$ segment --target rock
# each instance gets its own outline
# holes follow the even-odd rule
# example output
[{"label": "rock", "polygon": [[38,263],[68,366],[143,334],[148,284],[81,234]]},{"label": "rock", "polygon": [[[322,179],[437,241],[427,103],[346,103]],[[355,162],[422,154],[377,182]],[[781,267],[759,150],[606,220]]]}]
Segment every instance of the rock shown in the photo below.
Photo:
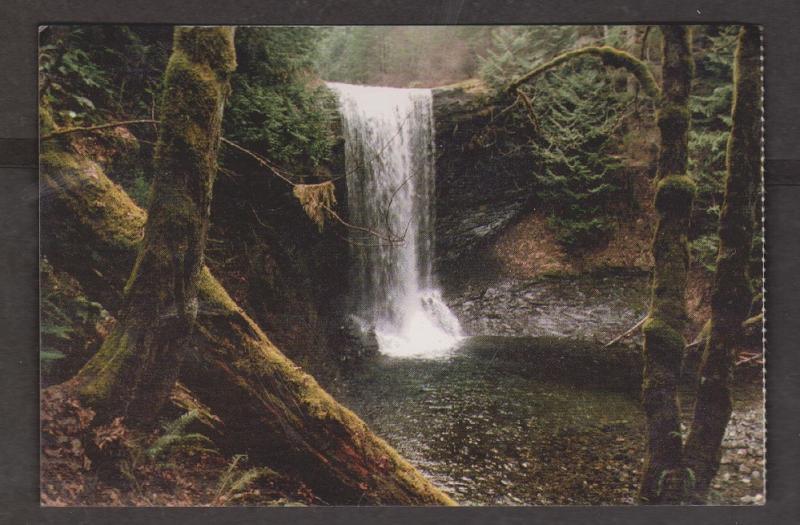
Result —
[{"label": "rock", "polygon": [[510,159],[501,155],[491,146],[484,145],[481,138],[492,115],[492,105],[486,98],[487,91],[480,83],[472,81],[433,89],[433,109],[436,133],[435,142],[437,155],[436,168],[436,269],[446,265],[459,266],[469,258],[469,254],[485,240],[497,234],[519,215],[532,192],[533,178],[528,167],[533,165],[533,159],[518,158]]},{"label": "rock", "polygon": [[348,316],[340,328],[340,332],[342,337],[345,342],[346,351],[342,354],[342,359],[356,359],[379,354],[379,347],[374,328],[365,326],[361,321],[353,316]]}]

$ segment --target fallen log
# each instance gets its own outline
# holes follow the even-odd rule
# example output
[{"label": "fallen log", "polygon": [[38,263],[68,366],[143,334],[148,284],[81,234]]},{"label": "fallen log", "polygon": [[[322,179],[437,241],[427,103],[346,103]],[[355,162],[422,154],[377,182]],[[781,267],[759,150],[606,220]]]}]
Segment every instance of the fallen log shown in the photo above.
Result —
[{"label": "fallen log", "polygon": [[[349,410],[338,403],[309,376],[285,357],[204,267],[199,284],[200,307],[193,345],[181,369],[180,380],[223,421],[225,431],[220,448],[247,453],[252,460],[268,464],[304,481],[317,496],[332,504],[450,505],[455,503],[423,476]],[[123,288],[144,229],[145,213],[93,162],[53,148],[43,152],[40,158],[42,254],[56,267],[74,276],[82,286],[111,312],[120,306]]]}]

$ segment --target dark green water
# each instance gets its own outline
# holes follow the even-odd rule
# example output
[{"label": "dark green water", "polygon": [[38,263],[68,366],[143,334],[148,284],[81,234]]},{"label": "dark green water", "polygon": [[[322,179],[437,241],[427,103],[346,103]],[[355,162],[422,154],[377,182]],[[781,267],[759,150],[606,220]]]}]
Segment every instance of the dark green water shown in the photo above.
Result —
[{"label": "dark green water", "polygon": [[[562,371],[540,369],[536,361],[529,361],[508,355],[501,339],[481,343],[479,352],[467,344],[445,359],[401,359],[382,356],[352,374],[344,384],[343,400],[378,433],[461,504],[617,504],[633,502],[641,453],[642,417],[635,395],[618,391],[580,388],[548,376],[562,377]],[[487,345],[495,344],[497,352],[487,351]]]}]

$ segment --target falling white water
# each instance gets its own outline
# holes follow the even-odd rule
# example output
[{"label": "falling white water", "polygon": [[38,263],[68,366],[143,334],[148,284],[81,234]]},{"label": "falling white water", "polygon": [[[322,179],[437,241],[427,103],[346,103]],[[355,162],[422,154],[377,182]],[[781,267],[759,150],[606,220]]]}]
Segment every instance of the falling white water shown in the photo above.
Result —
[{"label": "falling white water", "polygon": [[401,89],[328,83],[338,96],[345,140],[345,157],[350,223],[381,233],[381,238],[354,231],[351,235],[353,262],[352,277],[354,312],[363,324],[375,330],[381,353],[398,356],[442,356],[462,338],[459,322],[443,301],[432,274],[434,235],[433,213],[434,179],[434,159],[432,97],[429,89]]}]

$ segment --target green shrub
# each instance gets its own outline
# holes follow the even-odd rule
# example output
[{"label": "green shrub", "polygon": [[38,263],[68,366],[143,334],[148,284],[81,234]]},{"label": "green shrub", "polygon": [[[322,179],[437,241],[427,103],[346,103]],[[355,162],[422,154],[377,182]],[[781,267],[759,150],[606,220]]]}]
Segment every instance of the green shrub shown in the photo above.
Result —
[{"label": "green shrub", "polygon": [[336,105],[329,91],[313,77],[312,53],[315,48],[317,33],[313,27],[272,27],[268,28],[244,27],[237,30],[236,41],[238,67],[232,78],[232,93],[225,116],[224,129],[226,137],[301,175],[312,175],[315,168],[328,158],[333,142],[331,123],[334,119]]},{"label": "green shrub", "polygon": [[164,433],[155,440],[146,450],[147,456],[154,460],[163,460],[171,455],[179,452],[188,453],[208,452],[216,453],[216,449],[212,440],[202,434],[194,432],[187,432],[187,427],[192,423],[199,420],[199,411],[191,410],[176,419],[163,425]]},{"label": "green shrub", "polygon": [[39,83],[41,103],[50,108],[57,125],[66,126],[106,122],[115,118],[149,118],[156,104],[164,68],[171,46],[171,27],[162,26],[86,25],[82,26],[49,26],[40,33],[39,62]]},{"label": "green shrub", "polygon": [[[522,146],[536,162],[531,168],[536,207],[546,213],[549,225],[562,245],[570,252],[583,252],[602,244],[615,229],[617,213],[631,204],[625,197],[628,184],[622,165],[613,153],[621,142],[619,134],[623,107],[629,96],[616,79],[613,71],[607,71],[591,59],[578,59],[547,73],[533,83],[522,87],[531,101],[532,114],[518,101],[519,108],[503,124],[513,136],[527,135],[527,142]],[[481,74],[486,83],[500,90],[512,79],[530,70],[559,53],[568,50],[582,32],[595,31],[592,27],[580,28],[572,26],[552,27],[500,27],[492,34],[493,46],[481,60]]]}]

